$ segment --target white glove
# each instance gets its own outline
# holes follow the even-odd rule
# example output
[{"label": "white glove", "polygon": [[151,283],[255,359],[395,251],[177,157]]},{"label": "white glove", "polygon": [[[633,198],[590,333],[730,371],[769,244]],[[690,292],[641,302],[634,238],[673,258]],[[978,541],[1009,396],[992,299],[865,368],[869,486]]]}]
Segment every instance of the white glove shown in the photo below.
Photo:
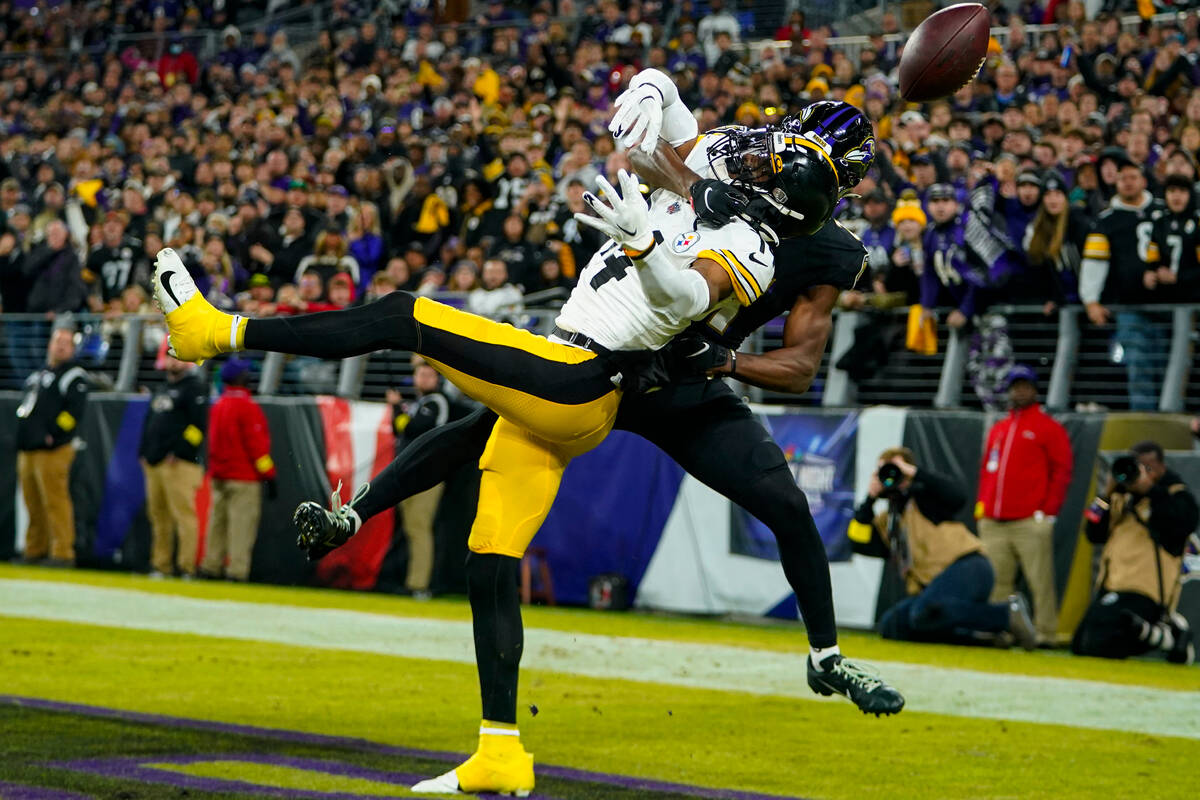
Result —
[{"label": "white glove", "polygon": [[650,224],[648,204],[640,191],[638,177],[621,168],[618,175],[621,188],[620,194],[603,176],[597,176],[596,183],[607,204],[591,192],[584,192],[583,199],[596,216],[576,212],[573,217],[579,222],[598,230],[626,249],[634,251],[645,251],[653,245],[654,237]]},{"label": "white glove", "polygon": [[608,127],[617,143],[624,148],[631,149],[640,142],[641,149],[648,154],[653,153],[657,145],[663,123],[663,96],[659,89],[650,83],[626,89],[614,102],[615,113]]}]

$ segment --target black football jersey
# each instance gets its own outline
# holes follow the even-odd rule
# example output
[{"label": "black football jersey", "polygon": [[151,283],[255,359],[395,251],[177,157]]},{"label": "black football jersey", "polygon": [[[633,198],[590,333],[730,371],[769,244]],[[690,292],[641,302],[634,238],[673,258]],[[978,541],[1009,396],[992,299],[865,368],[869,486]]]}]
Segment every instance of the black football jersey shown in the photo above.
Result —
[{"label": "black football jersey", "polygon": [[1143,279],[1151,254],[1154,224],[1166,211],[1162,201],[1152,200],[1143,209],[1117,204],[1101,212],[1085,242],[1083,258],[1108,261],[1109,269],[1100,302],[1131,304],[1150,302],[1152,298],[1144,286]]},{"label": "black football jersey", "polygon": [[868,257],[866,248],[854,234],[836,221],[831,221],[813,235],[785,240],[774,248],[775,276],[765,292],[749,306],[718,310],[706,318],[693,323],[688,332],[698,334],[730,348],[737,348],[754,331],[773,319],[791,310],[799,297],[813,287],[820,285],[831,285],[841,290],[853,289],[867,275]]},{"label": "black football jersey", "polygon": [[1165,213],[1154,221],[1151,247],[1148,260],[1149,265],[1169,268],[1176,276],[1176,284],[1166,288],[1174,302],[1196,302],[1200,297],[1200,261],[1197,256],[1200,245],[1200,223],[1195,212],[1186,212],[1182,214]]}]

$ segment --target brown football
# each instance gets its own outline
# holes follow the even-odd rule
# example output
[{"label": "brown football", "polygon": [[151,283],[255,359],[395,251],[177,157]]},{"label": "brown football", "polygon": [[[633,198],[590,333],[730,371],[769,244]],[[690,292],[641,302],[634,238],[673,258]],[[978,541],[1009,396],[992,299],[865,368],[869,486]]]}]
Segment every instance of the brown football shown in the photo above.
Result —
[{"label": "brown football", "polygon": [[920,24],[904,44],[899,70],[900,93],[906,100],[917,102],[930,101],[950,95],[973,79],[986,57],[990,31],[990,15],[985,6],[975,3],[964,3],[950,6],[931,15]]}]

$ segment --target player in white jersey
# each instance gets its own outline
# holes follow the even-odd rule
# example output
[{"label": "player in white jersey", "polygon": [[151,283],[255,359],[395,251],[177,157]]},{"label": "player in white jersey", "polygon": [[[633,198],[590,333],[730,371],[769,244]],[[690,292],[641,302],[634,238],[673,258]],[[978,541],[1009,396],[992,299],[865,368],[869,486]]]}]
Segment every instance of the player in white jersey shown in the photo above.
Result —
[{"label": "player in white jersey", "polygon": [[[488,709],[513,707],[521,647],[518,603],[496,602],[497,593],[516,591],[508,579],[549,510],[566,465],[574,457],[596,446],[610,431],[622,392],[637,378],[639,349],[659,347],[689,324],[728,304],[749,304],[766,290],[774,272],[766,238],[801,224],[819,228],[824,221],[810,214],[820,189],[820,208],[830,209],[836,200],[838,180],[832,161],[797,136],[779,131],[754,134],[735,129],[704,139],[700,150],[682,143],[683,154],[711,175],[738,174],[751,191],[764,193],[770,207],[755,226],[739,220],[728,233],[700,225],[684,199],[659,192],[652,215],[633,175],[621,172],[619,192],[602,179],[598,183],[607,203],[589,193],[584,198],[597,216],[579,218],[610,236],[603,258],[584,272],[585,286],[564,311],[550,340],[398,291],[360,308],[287,318],[249,320],[217,311],[203,299],[174,250],[161,250],[155,267],[156,298],[166,314],[172,350],[182,359],[196,361],[244,348],[338,359],[382,349],[414,350],[444,376],[499,415],[482,458],[479,510],[468,543],[479,569],[468,567],[484,712],[477,754],[451,772],[419,787],[420,791],[492,791],[526,793],[533,788],[532,757],[521,747],[512,710],[501,717]],[[695,142],[695,121],[687,138]]]},{"label": "player in white jersey", "polygon": [[[609,350],[638,349],[658,349],[690,324],[692,317],[683,318],[670,306],[657,305],[648,297],[636,265],[619,243],[609,238],[590,259],[556,321],[560,331],[581,333]],[[706,316],[727,307],[754,303],[770,283],[774,272],[773,255],[762,234],[741,218],[719,228],[700,223],[690,203],[671,192],[660,189],[652,194],[648,214],[649,224],[665,253],[665,257],[678,271],[689,268],[699,259],[710,259],[727,275],[732,291],[722,299],[705,307],[698,316]],[[706,147],[695,147],[686,162],[700,175],[711,176]]]}]

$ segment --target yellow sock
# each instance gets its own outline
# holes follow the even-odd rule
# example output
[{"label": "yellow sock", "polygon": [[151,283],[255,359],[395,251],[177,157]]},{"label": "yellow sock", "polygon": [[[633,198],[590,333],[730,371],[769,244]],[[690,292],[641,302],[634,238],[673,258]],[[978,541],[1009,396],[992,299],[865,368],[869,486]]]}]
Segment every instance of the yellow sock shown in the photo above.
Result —
[{"label": "yellow sock", "polygon": [[510,723],[501,723],[487,720],[483,720],[480,727],[480,731],[478,751],[492,756],[502,756],[517,752],[522,752],[523,748],[519,736],[518,725]]}]

